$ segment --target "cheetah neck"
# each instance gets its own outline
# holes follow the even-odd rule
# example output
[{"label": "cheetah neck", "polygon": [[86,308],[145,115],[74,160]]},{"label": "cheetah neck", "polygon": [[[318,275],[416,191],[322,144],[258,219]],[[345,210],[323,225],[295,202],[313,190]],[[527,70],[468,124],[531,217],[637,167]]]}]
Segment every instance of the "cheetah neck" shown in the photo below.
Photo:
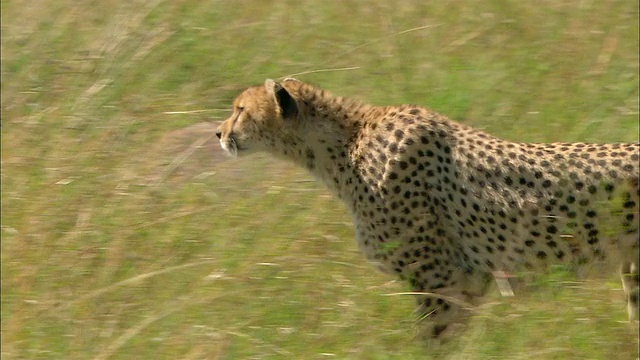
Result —
[{"label": "cheetah neck", "polygon": [[289,88],[296,98],[301,106],[301,122],[290,136],[286,144],[277,150],[279,154],[311,172],[314,176],[320,180],[342,199],[346,200],[349,196],[348,190],[351,186],[348,182],[353,180],[358,159],[360,155],[356,144],[367,125],[365,118],[372,118],[371,113],[380,109],[371,105],[362,104],[350,99],[332,96],[328,92],[303,84],[297,88]]}]

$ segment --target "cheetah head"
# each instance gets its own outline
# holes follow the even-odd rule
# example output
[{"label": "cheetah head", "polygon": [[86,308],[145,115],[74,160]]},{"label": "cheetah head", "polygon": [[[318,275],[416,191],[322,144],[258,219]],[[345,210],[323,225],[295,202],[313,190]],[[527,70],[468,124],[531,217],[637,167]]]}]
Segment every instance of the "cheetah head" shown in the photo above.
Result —
[{"label": "cheetah head", "polygon": [[264,86],[251,87],[244,91],[233,102],[233,112],[230,117],[223,122],[215,132],[220,141],[221,147],[229,154],[235,157],[265,150],[268,145],[274,143],[274,139],[280,139],[286,136],[290,128],[294,124],[298,114],[298,106],[295,100],[285,88],[271,79],[266,79]]}]

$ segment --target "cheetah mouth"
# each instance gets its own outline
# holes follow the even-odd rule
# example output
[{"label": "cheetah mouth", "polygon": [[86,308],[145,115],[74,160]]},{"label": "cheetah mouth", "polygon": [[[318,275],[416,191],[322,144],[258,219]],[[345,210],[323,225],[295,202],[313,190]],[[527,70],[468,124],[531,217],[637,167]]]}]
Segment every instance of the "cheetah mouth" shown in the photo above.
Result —
[{"label": "cheetah mouth", "polygon": [[238,157],[238,151],[242,149],[238,146],[238,145],[234,137],[230,136],[226,139],[221,139],[220,142],[221,146],[226,153],[234,157]]}]

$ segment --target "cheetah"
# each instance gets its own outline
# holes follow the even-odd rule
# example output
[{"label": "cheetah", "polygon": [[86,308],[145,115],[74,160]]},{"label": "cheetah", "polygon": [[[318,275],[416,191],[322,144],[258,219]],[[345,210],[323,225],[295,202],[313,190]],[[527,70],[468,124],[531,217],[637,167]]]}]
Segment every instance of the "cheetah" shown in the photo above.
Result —
[{"label": "cheetah", "polygon": [[352,215],[358,248],[382,270],[407,281],[418,296],[419,311],[427,321],[427,338],[436,339],[470,314],[469,304],[478,304],[492,278],[491,273],[539,269],[558,263],[582,265],[611,259],[619,266],[630,319],[637,319],[638,299],[639,160],[640,144],[522,143],[507,141],[451,120],[431,110],[414,105],[376,106],[341,97],[295,79],[278,82],[269,79],[262,85],[248,88],[234,100],[232,115],[215,131],[222,148],[231,156],[243,156],[257,152],[267,152],[278,158],[286,159],[308,170],[346,204]]}]

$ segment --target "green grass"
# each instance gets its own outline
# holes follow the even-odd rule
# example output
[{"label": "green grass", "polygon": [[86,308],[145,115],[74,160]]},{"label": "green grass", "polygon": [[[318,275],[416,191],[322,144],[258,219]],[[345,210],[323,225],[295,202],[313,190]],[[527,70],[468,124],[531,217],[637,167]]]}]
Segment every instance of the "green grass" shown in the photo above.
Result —
[{"label": "green grass", "polygon": [[638,1],[451,2],[373,1],[367,2],[203,1],[46,1],[35,4],[3,0],[2,5],[2,358],[193,359],[283,358],[418,359],[444,357],[464,359],[588,359],[636,358],[636,332],[628,326],[617,276],[606,274],[598,280],[579,281],[561,271],[537,279],[512,299],[491,295],[460,338],[436,350],[426,348],[417,338],[411,297],[383,295],[407,290],[403,285],[372,269],[357,250],[347,210],[304,172],[263,155],[235,161],[225,158],[211,135],[216,122],[226,117],[232,98],[245,86],[292,74],[339,94],[378,104],[417,103],[502,137],[518,141],[638,142]]}]

